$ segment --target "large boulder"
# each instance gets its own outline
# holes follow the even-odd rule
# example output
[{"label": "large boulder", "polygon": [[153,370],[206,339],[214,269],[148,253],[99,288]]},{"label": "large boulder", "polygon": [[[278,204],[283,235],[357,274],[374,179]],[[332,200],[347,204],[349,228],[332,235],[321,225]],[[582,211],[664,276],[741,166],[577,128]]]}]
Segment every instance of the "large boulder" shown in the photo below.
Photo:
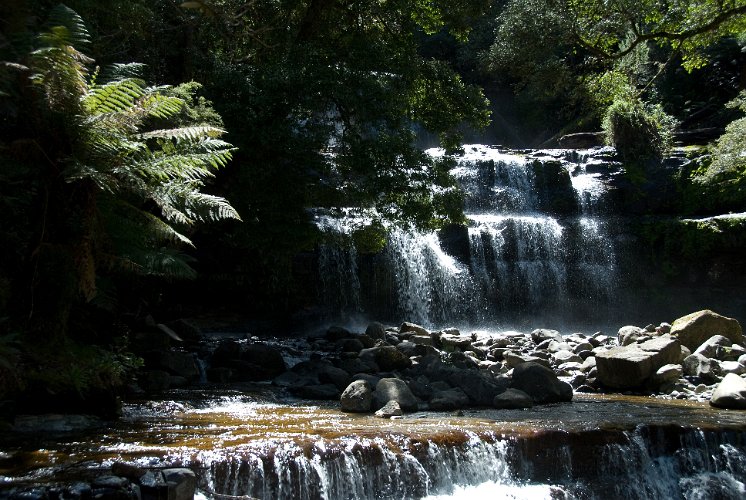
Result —
[{"label": "large boulder", "polygon": [[394,378],[382,378],[376,386],[374,394],[375,407],[380,408],[392,400],[398,402],[402,409],[406,411],[414,411],[418,409],[418,401],[406,383],[402,380]]},{"label": "large boulder", "polygon": [[380,346],[361,350],[359,357],[364,361],[374,361],[381,371],[390,371],[408,368],[411,364],[411,360],[394,346]]},{"label": "large boulder", "polygon": [[429,402],[430,409],[438,411],[456,410],[468,406],[470,401],[468,396],[459,388],[454,388],[435,392]]},{"label": "large boulder", "polygon": [[271,379],[287,370],[287,366],[280,351],[266,345],[259,343],[247,345],[241,356],[241,360],[255,366],[255,380],[264,380]]},{"label": "large boulder", "polygon": [[746,409],[746,380],[735,374],[729,372],[715,389],[712,396],[710,403],[713,406],[732,409]]},{"label": "large boulder", "polygon": [[377,322],[373,322],[368,325],[366,329],[365,334],[372,339],[377,340],[381,340],[385,339],[385,335],[386,329],[381,323]]},{"label": "large boulder", "polygon": [[520,390],[529,395],[534,402],[540,404],[568,401],[572,400],[573,391],[570,385],[558,379],[555,373],[550,369],[540,364],[533,362],[526,362],[514,368],[511,385],[512,388]]},{"label": "large boulder", "polygon": [[423,336],[429,336],[428,330],[421,326],[413,323],[405,322],[399,328],[400,333],[412,333],[416,335]]},{"label": "large boulder", "polygon": [[609,350],[597,352],[595,357],[598,373],[598,380],[607,387],[618,389],[625,389],[639,387],[654,374],[658,369],[667,364],[675,364],[679,362],[681,351],[679,341],[669,336],[661,336],[642,343],[616,347]]},{"label": "large boulder", "polygon": [[726,351],[732,346],[733,342],[725,336],[719,335],[714,335],[701,344],[694,352],[702,355],[708,358],[712,358],[721,360],[725,358]]},{"label": "large boulder", "polygon": [[354,380],[343,392],[340,399],[342,412],[368,413],[371,409],[373,398],[373,391],[371,386],[366,380]]},{"label": "large boulder", "polygon": [[504,392],[496,396],[493,401],[493,406],[498,409],[514,409],[529,408],[533,406],[533,399],[529,395],[522,391],[514,388],[509,388]]},{"label": "large boulder", "polygon": [[637,341],[637,339],[644,335],[648,335],[645,329],[635,326],[628,325],[628,326],[621,327],[618,331],[618,343],[622,346],[626,346],[631,344]]},{"label": "large boulder", "polygon": [[671,326],[671,335],[678,337],[680,343],[693,351],[697,349],[701,344],[714,335],[721,335],[728,338],[734,343],[743,344],[744,338],[741,326],[737,320],[720,315],[710,310],[702,310],[677,319]]},{"label": "large boulder", "polygon": [[495,396],[503,392],[507,388],[507,384],[501,385],[493,378],[475,370],[459,370],[454,372],[448,382],[453,385],[461,389],[468,397],[472,404],[482,406],[491,406]]},{"label": "large boulder", "polygon": [[706,357],[699,353],[695,353],[686,357],[682,363],[683,373],[688,376],[693,377],[699,381],[707,384],[716,382],[718,380],[719,368],[717,361]]}]

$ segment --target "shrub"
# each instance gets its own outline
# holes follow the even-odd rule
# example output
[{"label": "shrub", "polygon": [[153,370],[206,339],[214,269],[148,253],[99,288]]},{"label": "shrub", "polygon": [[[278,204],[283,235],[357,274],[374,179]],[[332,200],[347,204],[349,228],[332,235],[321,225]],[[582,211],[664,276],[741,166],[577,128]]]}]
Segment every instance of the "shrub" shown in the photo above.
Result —
[{"label": "shrub", "polygon": [[666,114],[659,105],[653,106],[643,102],[639,99],[621,99],[615,101],[607,110],[603,120],[603,129],[606,135],[607,143],[614,146],[621,158],[628,165],[639,165],[648,161],[662,159],[672,146],[672,136],[676,123],[672,116]]}]

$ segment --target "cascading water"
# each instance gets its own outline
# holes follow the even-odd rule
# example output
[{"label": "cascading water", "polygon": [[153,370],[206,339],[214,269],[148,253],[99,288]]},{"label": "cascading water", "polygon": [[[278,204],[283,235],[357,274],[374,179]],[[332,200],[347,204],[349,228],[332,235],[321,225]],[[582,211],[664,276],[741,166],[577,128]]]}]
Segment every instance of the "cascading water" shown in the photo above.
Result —
[{"label": "cascading water", "polygon": [[[542,319],[566,323],[569,310],[597,323],[606,319],[587,317],[591,313],[601,316],[615,288],[618,269],[615,245],[607,229],[610,220],[603,213],[605,186],[599,171],[609,162],[604,149],[593,154],[562,150],[541,151],[530,154],[507,153],[487,146],[469,145],[451,172],[465,192],[465,212],[469,226],[446,243],[442,234],[393,229],[383,255],[372,258],[370,277],[362,277],[351,240],[342,258],[329,244],[321,248],[320,273],[322,282],[333,281],[337,286],[323,286],[322,303],[333,313],[343,312],[353,299],[359,311],[380,319],[405,319],[431,326],[454,324],[477,326],[514,326],[540,315]],[[469,249],[460,255],[449,251],[454,246]],[[378,299],[368,294],[367,290],[378,290]],[[443,155],[441,150],[430,150],[431,155]],[[337,223],[343,233],[345,224]]]}]

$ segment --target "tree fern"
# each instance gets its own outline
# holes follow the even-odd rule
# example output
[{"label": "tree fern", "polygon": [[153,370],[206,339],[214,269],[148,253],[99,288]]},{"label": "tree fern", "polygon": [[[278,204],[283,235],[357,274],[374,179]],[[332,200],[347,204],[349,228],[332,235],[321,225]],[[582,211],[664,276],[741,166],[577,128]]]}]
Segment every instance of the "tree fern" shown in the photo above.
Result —
[{"label": "tree fern", "polygon": [[[231,159],[233,147],[219,138],[225,133],[222,129],[198,123],[169,128],[169,121],[181,113],[186,104],[182,98],[164,94],[169,87],[148,87],[139,76],[142,65],[122,64],[89,73],[88,68],[92,61],[75,47],[88,45],[90,39],[81,18],[67,7],[60,6],[51,13],[49,29],[39,37],[40,46],[32,54],[32,82],[43,91],[43,102],[48,109],[64,116],[68,136],[73,141],[71,155],[60,162],[63,177],[73,192],[88,192],[82,212],[90,219],[80,240],[72,244],[79,289],[88,300],[95,296],[96,274],[105,269],[182,278],[194,277],[189,256],[180,251],[179,246],[191,246],[191,240],[175,227],[239,217],[228,201],[221,197],[203,193],[207,181]],[[158,212],[152,213],[146,207],[157,207]]]}]

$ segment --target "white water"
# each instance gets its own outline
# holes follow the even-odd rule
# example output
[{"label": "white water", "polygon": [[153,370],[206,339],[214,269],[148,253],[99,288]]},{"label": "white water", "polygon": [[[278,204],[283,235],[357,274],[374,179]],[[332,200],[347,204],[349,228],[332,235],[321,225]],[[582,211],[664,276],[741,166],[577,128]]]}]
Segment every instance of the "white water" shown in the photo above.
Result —
[{"label": "white water", "polygon": [[[383,258],[372,261],[373,277],[388,276],[383,283],[373,282],[368,287],[389,298],[383,311],[393,319],[404,319],[433,327],[457,324],[479,327],[501,323],[507,327],[533,317],[540,311],[542,318],[560,320],[580,304],[600,314],[604,311],[618,282],[615,244],[608,231],[610,220],[601,215],[606,189],[601,176],[587,170],[595,161],[591,155],[558,150],[538,151],[535,156],[506,152],[483,145],[466,145],[452,173],[465,192],[465,211],[468,222],[468,262],[447,253],[437,233],[392,230]],[[352,239],[348,237],[343,248],[325,245],[320,248],[319,261],[322,301],[332,314],[363,313],[385,320],[361,284],[359,261]],[[569,192],[556,194],[537,187],[537,173],[546,168],[553,172],[558,166],[569,174]],[[559,196],[576,206],[575,214],[555,215],[541,210],[548,202],[545,196]],[[325,219],[319,225],[326,231],[349,235],[355,223],[348,220],[335,222]],[[443,155],[442,150],[430,150],[433,156]]]}]

